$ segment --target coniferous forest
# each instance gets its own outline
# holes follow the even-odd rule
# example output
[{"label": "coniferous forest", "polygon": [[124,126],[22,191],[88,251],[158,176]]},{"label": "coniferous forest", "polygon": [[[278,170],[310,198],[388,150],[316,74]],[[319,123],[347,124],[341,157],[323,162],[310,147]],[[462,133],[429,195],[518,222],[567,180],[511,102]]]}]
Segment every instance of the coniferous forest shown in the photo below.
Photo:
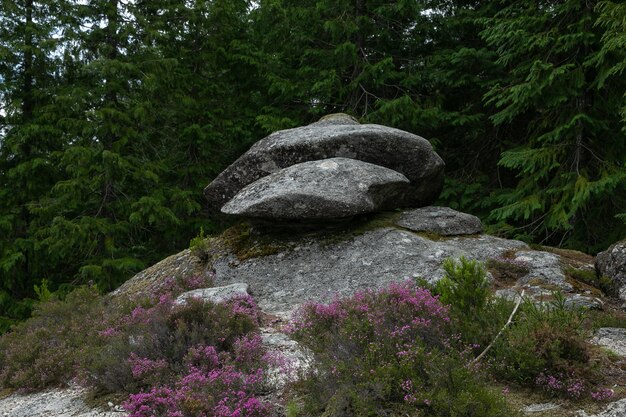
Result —
[{"label": "coniferous forest", "polygon": [[37,292],[66,290],[92,281],[102,292],[111,290],[143,268],[187,246],[200,229],[210,233],[223,227],[206,209],[201,192],[210,180],[257,140],[275,130],[307,124],[328,113],[347,112],[364,122],[390,125],[428,138],[446,163],[446,183],[439,203],[481,216],[493,234],[594,253],[626,235],[626,4],[618,1],[530,0],[458,1],[422,0],[1,0],[0,9],[0,328],[27,316]]}]

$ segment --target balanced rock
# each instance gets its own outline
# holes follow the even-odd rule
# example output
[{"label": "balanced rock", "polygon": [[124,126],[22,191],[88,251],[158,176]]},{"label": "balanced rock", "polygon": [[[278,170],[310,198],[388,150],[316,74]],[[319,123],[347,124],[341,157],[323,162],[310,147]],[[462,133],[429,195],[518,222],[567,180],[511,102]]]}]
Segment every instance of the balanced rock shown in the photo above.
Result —
[{"label": "balanced rock", "polygon": [[398,202],[403,200],[410,184],[409,180],[403,175],[393,170],[369,163],[347,158],[333,158],[299,163],[264,177],[245,187],[222,207],[222,213],[254,218],[279,219],[319,219],[340,218],[395,208]]},{"label": "balanced rock", "polygon": [[612,245],[605,251],[598,253],[595,264],[596,269],[599,275],[603,275],[612,279],[618,291],[620,298],[626,301],[626,240],[622,240]]},{"label": "balanced rock", "polygon": [[395,222],[399,226],[417,232],[423,232],[432,233],[443,236],[464,235],[478,234],[482,232],[482,224],[479,218],[470,214],[459,212],[447,207],[442,207],[432,206],[412,210],[404,212],[400,218]]},{"label": "balanced rock", "polygon": [[410,182],[410,192],[405,193],[402,199],[397,201],[397,207],[418,207],[430,204],[439,196],[443,183],[444,163],[426,139],[401,130],[374,124],[359,125],[356,120],[346,115],[333,115],[310,125],[276,132],[258,142],[213,180],[204,190],[204,195],[212,208],[218,210],[246,186],[264,177],[283,169],[299,163],[338,157],[350,158],[374,164],[394,170],[404,175]]}]

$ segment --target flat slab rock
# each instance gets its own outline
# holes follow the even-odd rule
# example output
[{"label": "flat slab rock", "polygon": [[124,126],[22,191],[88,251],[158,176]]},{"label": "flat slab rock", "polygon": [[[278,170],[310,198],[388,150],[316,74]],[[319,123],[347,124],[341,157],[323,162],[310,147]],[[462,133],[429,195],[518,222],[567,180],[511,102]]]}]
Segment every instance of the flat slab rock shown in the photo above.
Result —
[{"label": "flat slab rock", "polygon": [[403,175],[393,170],[369,163],[347,158],[332,158],[322,160],[299,163],[262,178],[243,188],[227,203],[221,209],[222,213],[252,218],[277,219],[319,219],[340,218],[395,208],[397,202],[403,200],[409,185],[409,180]]},{"label": "flat slab rock", "polygon": [[234,297],[248,295],[248,284],[244,283],[235,283],[229,285],[216,287],[195,289],[195,290],[188,291],[179,295],[175,301],[175,304],[185,304],[190,299],[198,299],[216,304],[220,303]]},{"label": "flat slab rock", "polygon": [[482,233],[482,224],[479,218],[470,214],[460,212],[447,207],[430,206],[430,207],[419,208],[404,212],[396,222],[397,225],[417,232],[423,232],[432,233],[443,236],[462,235],[469,235]]},{"label": "flat slab rock", "polygon": [[431,240],[411,232],[392,228],[382,228],[336,243],[328,244],[312,241],[282,252],[240,262],[233,256],[227,256],[217,259],[214,263],[216,285],[222,285],[234,282],[248,282],[251,292],[263,310],[269,313],[288,316],[290,311],[307,300],[328,301],[336,295],[348,295],[367,288],[379,288],[389,283],[422,277],[430,281],[440,279],[444,274],[442,263],[447,258],[464,256],[468,258],[483,260],[500,255],[507,250],[528,249],[526,243],[486,235],[472,238],[453,238],[437,241]]},{"label": "flat slab rock", "polygon": [[[219,249],[210,261],[215,273],[214,284],[218,286],[247,282],[251,294],[265,312],[288,318],[290,312],[305,301],[329,301],[336,295],[349,295],[358,290],[383,287],[389,283],[420,277],[432,282],[444,277],[443,265],[444,259],[464,257],[484,261],[494,258],[527,266],[527,272],[497,291],[500,296],[516,298],[524,287],[526,295],[538,300],[549,300],[555,290],[563,291],[570,305],[583,305],[593,308],[601,307],[602,301],[589,294],[578,294],[563,270],[563,258],[553,252],[532,250],[521,241],[503,239],[488,235],[473,235],[435,238],[402,228],[383,226],[354,235],[336,237],[332,231],[321,236],[303,237],[294,236],[293,240],[269,251],[267,255],[240,260],[226,248]],[[126,282],[116,293],[130,295],[139,291],[148,292],[157,287],[164,276],[158,264]],[[193,258],[187,250],[174,257],[176,264],[193,265]],[[164,260],[164,269],[171,270],[171,258]],[[196,268],[187,268],[196,274]],[[264,244],[272,244],[266,238]]]},{"label": "flat slab rock", "polygon": [[443,173],[445,164],[426,139],[408,132],[384,126],[372,124],[360,124],[348,115],[335,115],[306,126],[276,132],[257,142],[244,154],[215,178],[204,190],[205,197],[214,210],[219,210],[243,188],[261,178],[293,165],[304,162],[339,157],[354,159],[385,167],[401,173],[407,177],[411,183],[411,190],[398,203],[398,207],[417,207],[431,204],[438,197],[443,185]]},{"label": "flat slab rock", "polygon": [[23,395],[17,394],[13,394],[0,400],[0,417],[6,417],[100,417],[122,417],[128,414],[118,405],[110,404],[109,410],[98,409],[94,409],[85,404],[84,397],[85,393],[83,389],[71,388],[69,389],[55,389],[37,393]]}]

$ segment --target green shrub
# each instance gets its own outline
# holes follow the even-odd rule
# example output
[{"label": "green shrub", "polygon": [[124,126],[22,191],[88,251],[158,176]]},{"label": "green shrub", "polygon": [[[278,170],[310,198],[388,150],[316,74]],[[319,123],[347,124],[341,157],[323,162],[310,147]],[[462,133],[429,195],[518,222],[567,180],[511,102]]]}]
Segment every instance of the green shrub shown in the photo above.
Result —
[{"label": "green shrub", "polygon": [[461,257],[458,262],[451,259],[444,260],[445,277],[435,284],[434,292],[440,296],[440,300],[449,307],[453,326],[456,333],[460,334],[462,342],[474,346],[476,351],[487,345],[495,336],[507,319],[513,307],[513,303],[507,300],[493,297],[492,293],[484,266],[479,262]]},{"label": "green shrub", "polygon": [[192,239],[191,239],[189,247],[190,251],[191,251],[191,255],[196,257],[202,262],[206,262],[208,259],[208,245],[207,238],[205,235],[204,229],[201,227],[198,235]]}]

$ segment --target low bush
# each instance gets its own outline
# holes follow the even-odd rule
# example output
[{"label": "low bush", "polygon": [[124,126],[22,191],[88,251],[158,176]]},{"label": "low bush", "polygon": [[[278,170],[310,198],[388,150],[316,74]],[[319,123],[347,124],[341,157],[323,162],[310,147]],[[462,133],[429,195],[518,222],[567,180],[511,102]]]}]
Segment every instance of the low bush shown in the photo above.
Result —
[{"label": "low bush", "polygon": [[598,390],[597,386],[602,382],[598,367],[599,356],[596,348],[589,343],[589,335],[584,326],[585,314],[583,310],[566,307],[565,300],[559,293],[554,295],[555,300],[549,303],[539,304],[527,300],[522,305],[515,319],[515,323],[495,345],[491,353],[491,367],[495,374],[502,379],[540,388],[551,394],[577,399],[589,396]]},{"label": "low bush", "polygon": [[[231,417],[235,416],[256,417],[268,416],[271,412],[271,407],[256,396],[259,392],[263,392],[267,384],[266,369],[272,363],[268,359],[262,346],[260,335],[240,337],[235,341],[232,352],[220,352],[212,345],[199,345],[189,348],[185,358],[185,369],[168,385],[151,385],[150,389],[136,394],[131,394],[124,406],[129,412],[129,417],[211,416],[218,417]],[[160,367],[157,362],[144,360],[143,364],[134,364],[133,374],[151,373]]]},{"label": "low bush", "polygon": [[300,382],[299,391],[304,393],[305,403],[304,411],[309,415],[322,415],[327,417],[381,415],[466,416],[502,416],[511,414],[502,399],[485,388],[473,368],[469,366],[468,351],[459,352],[453,346],[448,308],[426,289],[417,287],[411,283],[391,285],[383,290],[360,292],[349,298],[337,299],[329,304],[310,303],[303,306],[296,315],[290,331],[293,337],[312,352],[317,366]]},{"label": "low bush", "polygon": [[94,287],[81,287],[71,293],[63,300],[53,296],[49,297],[48,301],[36,304],[32,318],[13,327],[11,332],[4,334],[0,339],[0,385],[5,388],[15,388],[23,390],[34,390],[52,386],[66,385],[74,376],[80,357],[79,352],[86,346],[93,344],[96,333],[106,325],[102,323],[105,309],[105,302]]},{"label": "low bush", "polygon": [[[573,398],[598,397],[597,392],[607,392],[597,386],[603,382],[598,370],[599,357],[597,351],[589,342],[589,333],[585,329],[585,311],[565,306],[565,298],[556,292],[551,303],[541,304],[528,300],[522,304],[511,326],[504,330],[488,354],[489,369],[498,379],[538,388],[550,394]],[[514,303],[505,299],[495,298],[490,290],[485,269],[479,262],[462,258],[457,262],[448,259],[444,263],[445,276],[434,287],[442,302],[449,305],[452,329],[459,334],[463,343],[472,347],[476,355],[492,342],[503,327],[514,308]],[[500,262],[510,261],[503,257]],[[524,265],[513,265],[521,269]]]},{"label": "low bush", "polygon": [[81,378],[99,394],[137,391],[157,384],[170,383],[175,380],[180,373],[185,371],[184,360],[190,349],[199,346],[212,346],[219,352],[231,352],[236,341],[258,328],[255,302],[249,297],[240,297],[234,298],[223,304],[214,304],[192,299],[184,305],[175,305],[170,297],[162,296],[158,303],[148,307],[138,306],[112,326],[101,331],[98,336],[100,342],[86,349],[83,353]]}]

